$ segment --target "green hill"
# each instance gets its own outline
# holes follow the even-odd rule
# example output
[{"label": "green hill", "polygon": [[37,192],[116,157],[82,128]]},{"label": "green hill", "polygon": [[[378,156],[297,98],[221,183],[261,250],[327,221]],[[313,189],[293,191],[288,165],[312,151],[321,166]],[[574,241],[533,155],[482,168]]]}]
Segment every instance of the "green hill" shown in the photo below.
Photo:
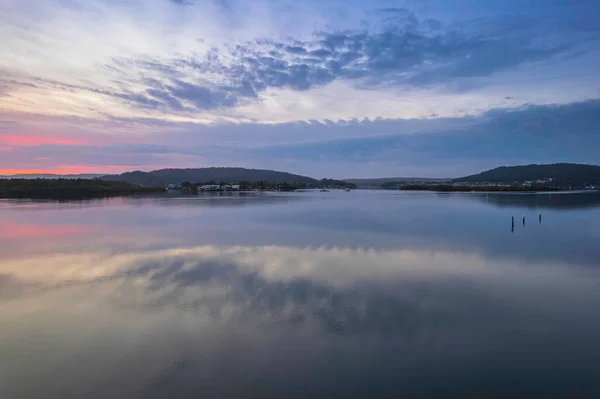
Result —
[{"label": "green hill", "polygon": [[233,183],[243,181],[261,181],[273,183],[286,183],[317,184],[318,180],[308,177],[289,173],[270,170],[250,169],[231,167],[211,167],[209,168],[181,169],[164,169],[147,172],[137,171],[124,173],[117,175],[110,175],[102,176],[101,179],[106,180],[121,181],[144,186],[163,186],[166,184],[177,184],[185,181],[194,182],[226,182]]},{"label": "green hill", "polygon": [[493,169],[477,174],[456,179],[452,182],[477,183],[509,183],[531,181],[533,182],[546,180],[549,184],[557,186],[583,186],[592,184],[596,185],[600,184],[600,166],[568,163],[538,165],[537,164],[518,166],[504,166]]}]

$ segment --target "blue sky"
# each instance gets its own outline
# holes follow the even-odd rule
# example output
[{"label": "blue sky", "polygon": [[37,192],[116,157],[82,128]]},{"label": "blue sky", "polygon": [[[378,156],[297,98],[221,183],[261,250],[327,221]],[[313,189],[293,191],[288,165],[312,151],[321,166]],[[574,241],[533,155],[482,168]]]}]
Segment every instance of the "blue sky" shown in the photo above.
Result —
[{"label": "blue sky", "polygon": [[458,176],[505,164],[560,162],[598,163],[600,116],[600,26],[597,22],[600,2],[591,0],[435,0],[308,1],[266,0],[109,0],[2,0],[0,10],[0,172],[109,173],[135,169],[147,170],[168,167],[237,166],[277,169],[320,177],[427,176]]}]

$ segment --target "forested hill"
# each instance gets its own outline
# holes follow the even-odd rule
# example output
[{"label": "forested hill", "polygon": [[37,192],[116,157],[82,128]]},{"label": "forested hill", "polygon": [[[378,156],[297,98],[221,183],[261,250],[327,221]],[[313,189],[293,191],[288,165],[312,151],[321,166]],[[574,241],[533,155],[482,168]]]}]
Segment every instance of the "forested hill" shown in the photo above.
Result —
[{"label": "forested hill", "polygon": [[106,180],[120,181],[147,186],[161,187],[167,184],[175,184],[187,181],[192,182],[226,182],[233,183],[243,181],[261,181],[275,183],[287,183],[316,184],[318,180],[308,177],[289,173],[270,170],[252,169],[229,167],[212,167],[208,168],[182,169],[164,169],[147,172],[136,171],[115,175],[110,175],[102,176],[101,179]]},{"label": "forested hill", "polygon": [[454,182],[459,182],[476,183],[480,182],[499,183],[508,183],[552,179],[551,184],[561,186],[573,185],[577,186],[591,184],[600,184],[600,166],[592,165],[565,163],[552,164],[539,165],[535,164],[520,166],[500,167],[483,172],[478,174],[455,179]]}]

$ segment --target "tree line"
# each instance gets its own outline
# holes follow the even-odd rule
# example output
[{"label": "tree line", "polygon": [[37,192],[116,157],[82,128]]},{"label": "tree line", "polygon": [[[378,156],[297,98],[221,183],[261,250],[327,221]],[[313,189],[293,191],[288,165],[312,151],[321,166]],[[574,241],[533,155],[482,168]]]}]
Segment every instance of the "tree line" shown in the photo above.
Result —
[{"label": "tree line", "polygon": [[143,187],[123,182],[102,180],[98,179],[0,179],[0,198],[21,198],[44,199],[81,199],[154,193],[165,192],[164,188]]}]

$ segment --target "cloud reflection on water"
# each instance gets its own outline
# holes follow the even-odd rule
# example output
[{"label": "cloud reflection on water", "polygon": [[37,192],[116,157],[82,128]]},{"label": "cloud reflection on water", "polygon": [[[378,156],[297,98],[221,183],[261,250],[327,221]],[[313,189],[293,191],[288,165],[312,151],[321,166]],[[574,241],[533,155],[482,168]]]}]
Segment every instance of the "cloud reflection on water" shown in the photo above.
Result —
[{"label": "cloud reflection on water", "polygon": [[[472,395],[505,397],[596,396],[597,386],[600,322],[596,305],[600,299],[599,268],[592,267],[594,227],[581,228],[589,213],[549,214],[543,225],[514,232],[497,232],[488,225],[504,212],[488,213],[491,207],[456,196],[441,202],[435,195],[401,196],[386,192],[322,198],[257,208],[257,214],[229,208],[128,201],[113,202],[111,207],[44,209],[5,213],[4,226],[37,225],[46,228],[36,240],[4,240],[0,269],[0,310],[4,324],[0,331],[0,397],[21,398],[53,397],[69,398],[172,397],[195,398],[201,393],[207,397],[388,397],[392,396],[461,397]],[[77,225],[91,229],[52,238],[52,229]],[[550,227],[573,220],[563,233]],[[408,216],[421,223],[403,224]],[[428,239],[415,246],[412,237]],[[587,251],[577,258],[572,252],[579,249]],[[38,246],[40,251],[23,250]]]},{"label": "cloud reflection on water", "polygon": [[[589,270],[573,271],[561,264],[527,264],[493,261],[469,253],[404,250],[359,250],[347,248],[227,247],[205,246],[118,254],[95,253],[58,255],[7,261],[0,268],[3,318],[11,327],[0,332],[1,341],[8,345],[6,361],[0,361],[4,392],[31,392],[61,392],[66,396],[92,389],[101,397],[111,397],[111,389],[90,378],[89,373],[96,373],[111,384],[121,381],[131,395],[167,392],[169,384],[180,384],[182,397],[192,397],[199,388],[211,393],[242,393],[227,387],[226,376],[236,379],[246,392],[295,395],[286,386],[303,380],[319,393],[329,385],[308,369],[329,373],[346,394],[365,387],[347,379],[362,374],[367,382],[380,380],[378,390],[406,388],[406,392],[434,393],[437,387],[393,376],[390,367],[413,376],[435,376],[452,363],[470,376],[466,386],[485,387],[487,378],[516,379],[524,390],[538,390],[542,372],[534,370],[551,356],[562,361],[543,365],[545,373],[564,373],[562,388],[572,388],[570,381],[589,385],[586,375],[593,366],[571,362],[573,354],[586,357],[599,352],[596,337],[600,329],[598,319],[588,318],[600,297],[597,274]],[[494,374],[509,359],[521,368],[520,375]],[[60,388],[52,385],[51,379],[68,380],[67,375],[82,376],[82,380]],[[36,388],[24,388],[24,379],[36,372],[43,373]],[[447,392],[460,388],[446,381]],[[446,370],[453,378],[462,378],[453,370]],[[281,373],[276,367],[283,367],[292,374]],[[480,370],[486,370],[493,375],[484,377]]]}]

